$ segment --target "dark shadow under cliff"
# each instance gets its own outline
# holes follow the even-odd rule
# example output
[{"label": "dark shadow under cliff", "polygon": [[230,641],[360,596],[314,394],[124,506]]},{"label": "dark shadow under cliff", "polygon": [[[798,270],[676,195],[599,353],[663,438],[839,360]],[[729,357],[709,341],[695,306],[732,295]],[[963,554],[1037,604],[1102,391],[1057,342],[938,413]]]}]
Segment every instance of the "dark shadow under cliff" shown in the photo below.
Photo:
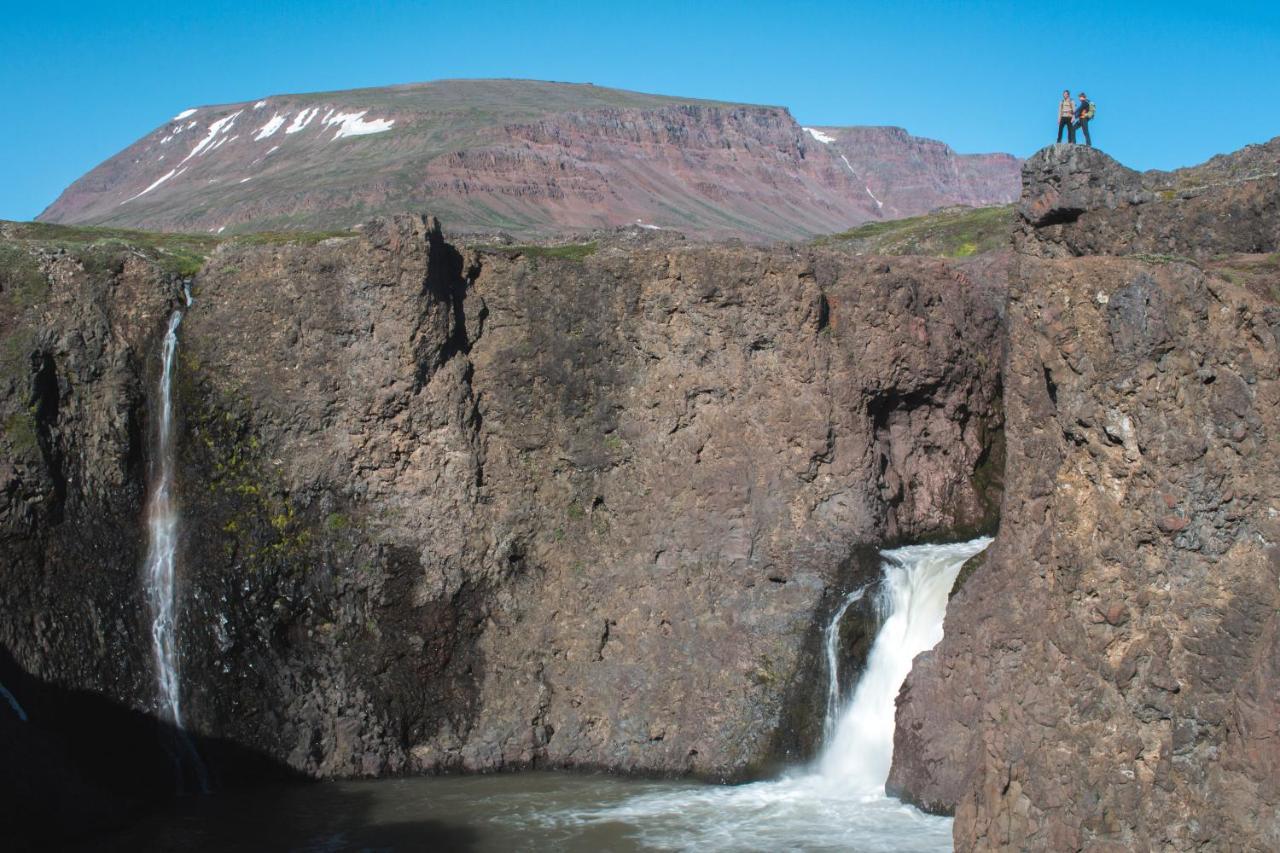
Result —
[{"label": "dark shadow under cliff", "polygon": [[[32,675],[15,662],[8,650],[0,647],[0,682],[13,700],[0,703],[0,752],[5,758],[4,774],[0,774],[0,825],[4,826],[6,850],[36,850],[84,842],[131,825],[151,811],[178,799],[197,799],[201,794],[179,794],[179,788],[194,789],[194,775],[174,760],[172,746],[180,737],[170,724],[93,692],[65,688]],[[195,737],[194,746],[208,768],[212,787],[242,787],[299,780],[295,773],[259,753],[223,740]]]}]

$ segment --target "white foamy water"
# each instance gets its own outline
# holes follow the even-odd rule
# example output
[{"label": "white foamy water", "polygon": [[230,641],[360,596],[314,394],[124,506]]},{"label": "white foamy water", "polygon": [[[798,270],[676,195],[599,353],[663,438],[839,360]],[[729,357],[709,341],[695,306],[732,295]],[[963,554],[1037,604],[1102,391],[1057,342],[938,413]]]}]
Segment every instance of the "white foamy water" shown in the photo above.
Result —
[{"label": "white foamy water", "polygon": [[[635,828],[629,837],[644,848],[710,851],[780,850],[951,851],[951,819],[930,816],[883,793],[892,755],[896,696],[916,655],[940,642],[948,595],[964,562],[988,546],[990,538],[965,543],[907,547],[884,552],[883,576],[876,603],[882,622],[858,685],[837,718],[819,760],[811,767],[778,780],[735,786],[689,786],[640,795],[600,808],[541,814],[532,819],[548,828],[622,823]],[[826,631],[831,703],[841,697],[837,659],[838,622],[864,591],[860,590],[847,596]]]},{"label": "white foamy water", "polygon": [[[158,392],[160,407],[155,447],[152,485],[147,504],[148,549],[144,572],[147,598],[152,618],[152,643],[157,682],[159,711],[162,719],[172,724],[177,734],[178,750],[174,760],[180,765],[189,765],[201,789],[207,789],[207,781],[202,763],[186,735],[182,711],[176,604],[176,563],[180,516],[174,496],[174,457],[172,376],[177,347],[177,334],[184,312],[180,307],[171,315],[163,342],[161,375]],[[192,302],[189,291],[185,295],[187,306]]]},{"label": "white foamy water", "polygon": [[866,587],[861,587],[849,593],[844,599],[833,615],[824,632],[824,642],[828,679],[827,706],[824,721],[824,741],[829,741],[834,733],[840,714],[843,697],[839,668],[839,651],[840,627],[849,608],[862,599],[866,591]]}]

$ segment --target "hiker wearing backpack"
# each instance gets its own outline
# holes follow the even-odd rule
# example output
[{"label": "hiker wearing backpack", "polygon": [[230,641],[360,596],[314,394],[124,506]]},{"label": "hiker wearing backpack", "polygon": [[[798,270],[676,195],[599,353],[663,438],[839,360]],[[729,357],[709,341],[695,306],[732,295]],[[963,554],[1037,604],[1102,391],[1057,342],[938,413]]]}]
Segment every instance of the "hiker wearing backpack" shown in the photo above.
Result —
[{"label": "hiker wearing backpack", "polygon": [[1069,143],[1075,144],[1074,111],[1074,105],[1069,90],[1064,90],[1059,108],[1059,118],[1057,136],[1057,143],[1062,143],[1064,129],[1066,130]]},{"label": "hiker wearing backpack", "polygon": [[1085,145],[1092,147],[1091,139],[1089,129],[1089,123],[1093,118],[1096,113],[1096,107],[1087,97],[1082,91],[1079,95],[1079,103],[1075,111],[1076,121],[1076,127],[1083,131]]}]

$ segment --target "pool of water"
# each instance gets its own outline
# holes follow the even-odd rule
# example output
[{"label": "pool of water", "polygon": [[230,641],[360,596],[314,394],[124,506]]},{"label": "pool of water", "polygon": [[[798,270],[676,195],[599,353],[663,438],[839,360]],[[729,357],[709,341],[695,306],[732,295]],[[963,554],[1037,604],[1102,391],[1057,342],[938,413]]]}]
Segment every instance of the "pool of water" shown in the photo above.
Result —
[{"label": "pool of water", "polygon": [[951,820],[931,816],[879,794],[854,795],[826,786],[822,776],[811,774],[736,786],[637,780],[601,775],[531,772],[471,777],[431,777],[299,785],[186,797],[168,812],[154,816],[121,834],[95,840],[81,849],[99,851],[295,851],[313,853],[348,851],[470,851],[504,853],[520,850],[593,851],[683,850],[715,851],[832,850],[857,851],[950,851]]}]

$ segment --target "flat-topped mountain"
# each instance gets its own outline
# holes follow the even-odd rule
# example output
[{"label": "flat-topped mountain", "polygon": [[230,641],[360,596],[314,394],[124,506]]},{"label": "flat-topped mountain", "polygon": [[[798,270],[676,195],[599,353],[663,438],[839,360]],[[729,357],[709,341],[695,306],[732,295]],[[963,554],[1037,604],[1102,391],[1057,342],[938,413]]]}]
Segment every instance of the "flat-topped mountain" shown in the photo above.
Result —
[{"label": "flat-topped mountain", "polygon": [[1005,204],[1017,198],[1019,161],[1010,155],[958,155],[943,143],[911,136],[899,128],[802,128],[785,108],[649,95],[580,84],[511,80],[454,80],[372,89],[284,96],[185,110],[77,180],[39,218],[44,221],[214,233],[288,229],[346,229],[376,214],[430,209],[459,233],[508,232],[528,238],[636,224],[678,230],[699,238],[792,239],[840,231],[867,221],[923,214],[939,206]]}]

